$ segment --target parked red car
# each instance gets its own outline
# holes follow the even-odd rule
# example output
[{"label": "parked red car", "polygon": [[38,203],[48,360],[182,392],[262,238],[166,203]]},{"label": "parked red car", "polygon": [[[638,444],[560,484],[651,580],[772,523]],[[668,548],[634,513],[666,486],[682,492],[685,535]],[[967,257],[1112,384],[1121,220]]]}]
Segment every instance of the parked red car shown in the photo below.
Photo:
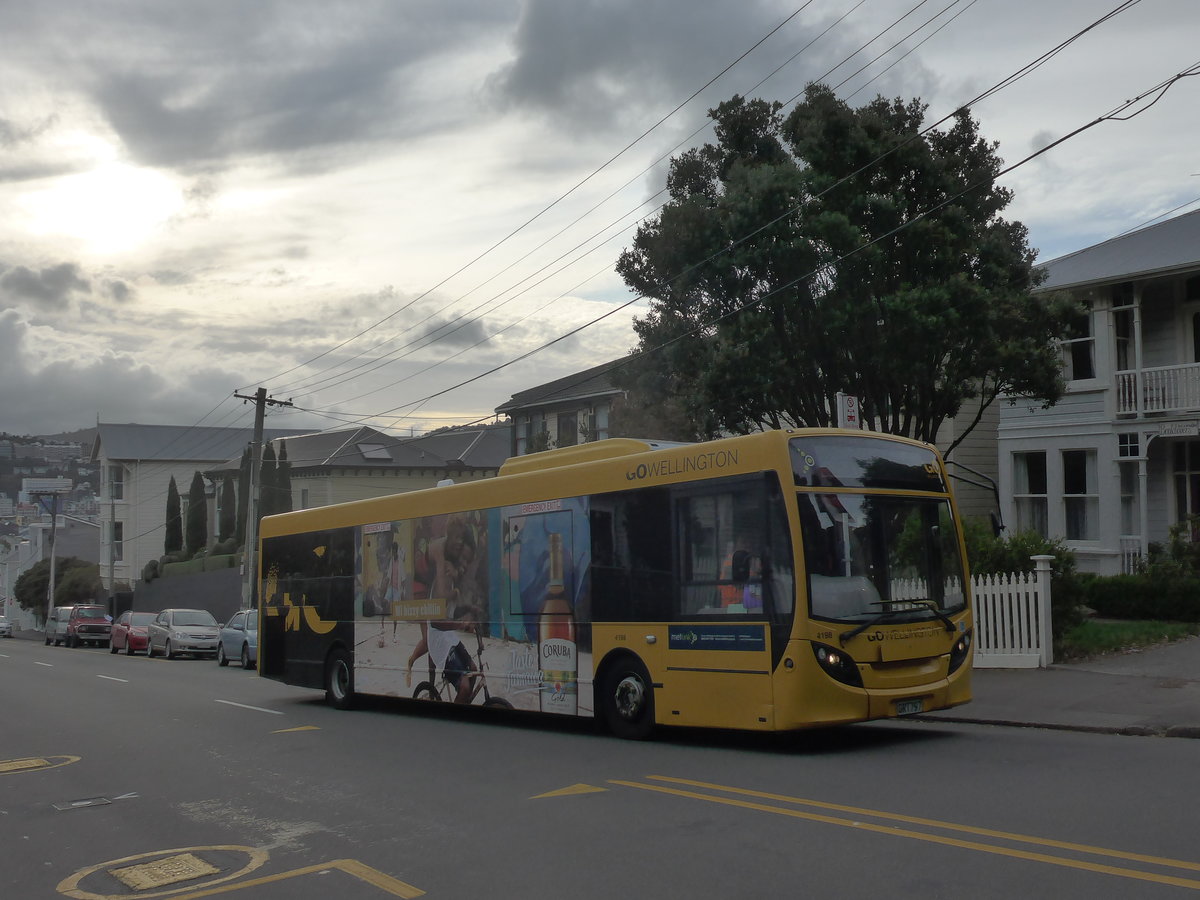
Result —
[{"label": "parked red car", "polygon": [[105,607],[101,605],[79,605],[72,607],[66,628],[65,646],[72,648],[85,644],[108,645],[110,640],[111,620]]},{"label": "parked red car", "polygon": [[127,610],[120,615],[112,625],[111,634],[110,652],[116,654],[123,648],[128,656],[147,649],[147,625],[155,619],[155,613],[149,612],[133,612]]}]

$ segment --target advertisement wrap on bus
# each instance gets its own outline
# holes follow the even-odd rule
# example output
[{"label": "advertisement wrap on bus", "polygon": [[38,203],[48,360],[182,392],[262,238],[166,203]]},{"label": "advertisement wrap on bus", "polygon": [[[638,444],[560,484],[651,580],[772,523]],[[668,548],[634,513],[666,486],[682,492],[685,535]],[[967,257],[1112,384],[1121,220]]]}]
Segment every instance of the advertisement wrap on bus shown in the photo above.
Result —
[{"label": "advertisement wrap on bus", "polygon": [[828,429],[765,433],[704,444],[662,446],[622,438],[509,460],[497,478],[265,518],[261,546],[261,675],[324,690],[334,706],[351,706],[356,693],[600,719],[619,735],[644,738],[655,724],[777,730],[891,717],[955,705],[969,700],[970,604],[959,521],[940,459],[933,449],[913,441]]}]

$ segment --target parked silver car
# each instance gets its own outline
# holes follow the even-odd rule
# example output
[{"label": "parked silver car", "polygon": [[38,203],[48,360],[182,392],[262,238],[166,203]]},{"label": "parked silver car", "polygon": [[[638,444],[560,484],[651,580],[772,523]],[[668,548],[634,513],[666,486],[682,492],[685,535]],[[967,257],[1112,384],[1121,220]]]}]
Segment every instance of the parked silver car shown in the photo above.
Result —
[{"label": "parked silver car", "polygon": [[0,614],[0,637],[13,638],[13,623],[5,616]]},{"label": "parked silver car", "polygon": [[212,614],[205,610],[193,609],[165,609],[147,627],[147,653],[150,658],[161,652],[170,660],[181,654],[217,656],[219,626]]},{"label": "parked silver car", "polygon": [[240,660],[242,668],[251,669],[255,667],[257,659],[258,614],[256,609],[237,611],[221,629],[217,657],[218,665],[225,666],[232,660]]}]

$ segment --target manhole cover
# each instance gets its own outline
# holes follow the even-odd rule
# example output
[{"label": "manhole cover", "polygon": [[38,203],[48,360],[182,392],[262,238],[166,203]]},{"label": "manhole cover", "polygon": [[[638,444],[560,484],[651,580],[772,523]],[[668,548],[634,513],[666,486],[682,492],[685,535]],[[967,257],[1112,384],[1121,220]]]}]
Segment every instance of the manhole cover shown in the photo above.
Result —
[{"label": "manhole cover", "polygon": [[131,889],[138,890],[154,889],[206,876],[217,874],[220,870],[207,863],[191,853],[183,853],[171,857],[117,869],[109,869],[109,873]]}]

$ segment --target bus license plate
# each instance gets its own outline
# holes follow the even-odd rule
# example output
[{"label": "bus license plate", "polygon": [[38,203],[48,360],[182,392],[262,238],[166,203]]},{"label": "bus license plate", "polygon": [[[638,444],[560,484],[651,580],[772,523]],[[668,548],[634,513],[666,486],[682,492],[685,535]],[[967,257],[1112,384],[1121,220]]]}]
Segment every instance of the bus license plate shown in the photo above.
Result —
[{"label": "bus license plate", "polygon": [[923,708],[923,700],[919,698],[913,699],[900,700],[896,702],[896,712],[897,716],[903,716],[916,714],[922,712]]}]

